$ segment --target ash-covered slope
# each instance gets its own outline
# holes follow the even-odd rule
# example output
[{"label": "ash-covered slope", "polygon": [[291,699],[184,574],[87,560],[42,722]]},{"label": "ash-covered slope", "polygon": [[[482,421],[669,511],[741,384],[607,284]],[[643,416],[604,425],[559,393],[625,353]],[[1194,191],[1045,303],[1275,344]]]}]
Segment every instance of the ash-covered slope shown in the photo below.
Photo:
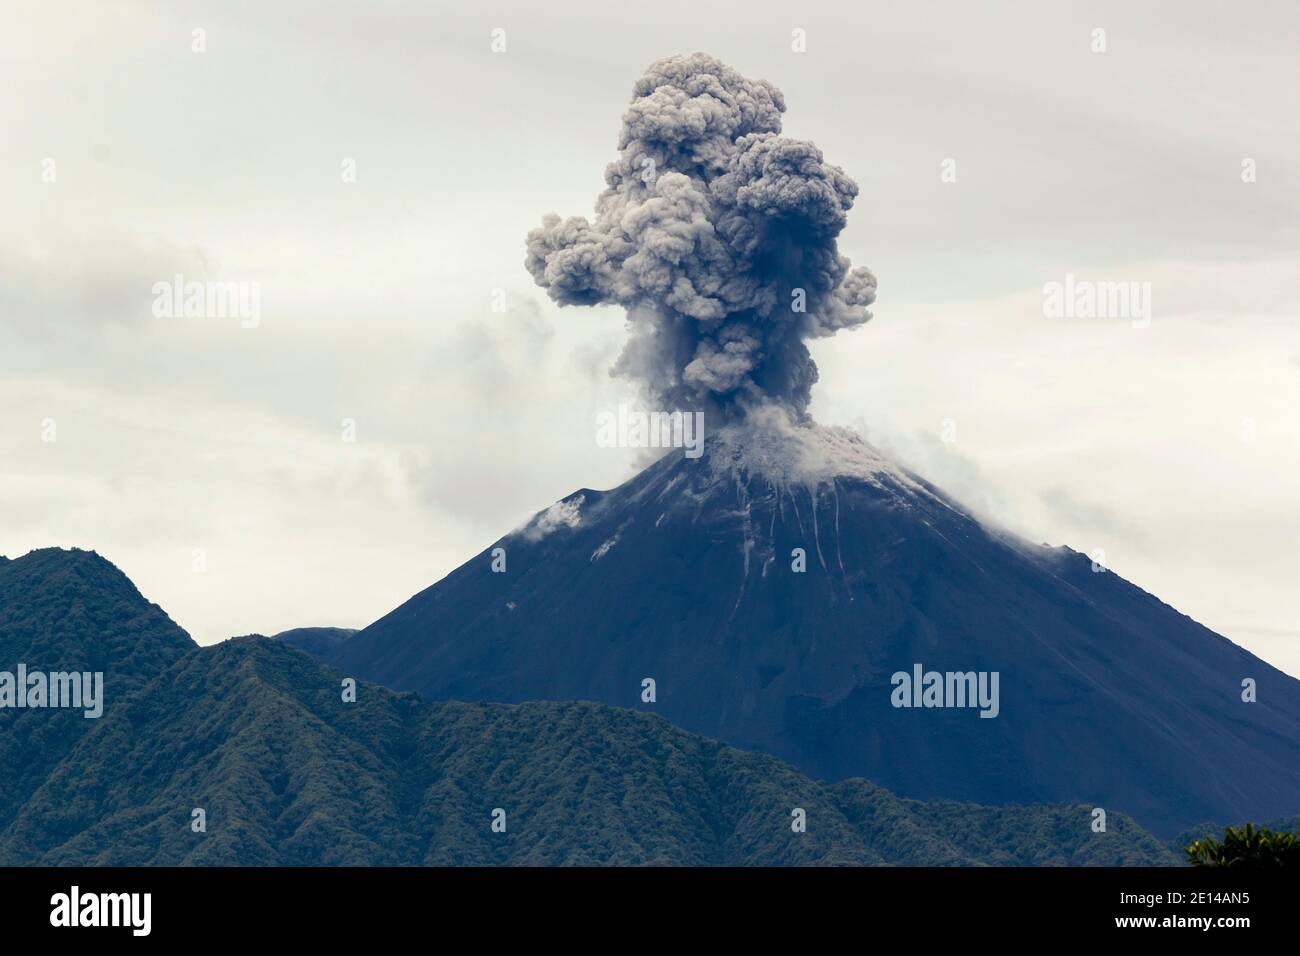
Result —
[{"label": "ash-covered slope", "polygon": [[[1009,803],[1081,800],[1129,814],[1166,837],[1204,819],[1269,819],[1300,810],[1300,683],[1120,578],[1072,551],[1035,546],[989,530],[938,492],[845,432],[770,423],[710,434],[702,459],[674,452],[613,492],[579,490],[345,643],[330,659],[347,673],[438,699],[485,700],[583,699],[651,710],[690,730],[781,756],[817,778],[864,776],[904,796]],[[895,708],[891,676],[916,666],[942,672],[998,672],[999,713],[985,719],[973,708]],[[1242,679],[1256,681],[1258,702],[1242,702]],[[506,571],[494,573],[492,550],[504,548]],[[656,702],[641,701],[646,678],[655,680]],[[806,552],[806,572],[793,571],[794,548]]]}]

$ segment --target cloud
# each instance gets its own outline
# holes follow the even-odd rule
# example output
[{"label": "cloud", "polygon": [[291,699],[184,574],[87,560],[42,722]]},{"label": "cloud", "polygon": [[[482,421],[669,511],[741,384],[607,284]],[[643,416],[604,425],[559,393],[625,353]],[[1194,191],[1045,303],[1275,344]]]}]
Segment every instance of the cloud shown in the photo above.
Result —
[{"label": "cloud", "polygon": [[531,542],[539,541],[561,528],[576,528],[581,522],[581,508],[585,500],[585,495],[579,494],[569,499],[558,501],[528,523],[522,532],[524,538]]},{"label": "cloud", "polygon": [[117,324],[138,329],[152,319],[153,285],[182,273],[187,279],[207,279],[213,270],[207,255],[197,244],[184,244],[127,230],[105,228],[71,236],[0,240],[0,274],[7,278],[0,286],[0,310],[20,327],[33,325],[42,334],[48,333],[50,322],[69,334],[79,334],[88,326]]}]

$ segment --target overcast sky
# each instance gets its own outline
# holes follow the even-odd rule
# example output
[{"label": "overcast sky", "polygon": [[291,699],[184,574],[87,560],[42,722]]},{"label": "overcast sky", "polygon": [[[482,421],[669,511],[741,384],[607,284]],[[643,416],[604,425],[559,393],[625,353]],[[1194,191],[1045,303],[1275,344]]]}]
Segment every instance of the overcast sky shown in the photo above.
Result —
[{"label": "overcast sky", "polygon": [[[0,552],[13,557],[44,545],[91,547],[112,560],[201,642],[307,625],[364,626],[449,571],[534,512],[579,487],[611,487],[635,473],[639,452],[596,447],[595,414],[634,399],[632,388],[606,374],[626,335],[618,309],[558,310],[523,270],[524,236],[548,212],[590,215],[636,77],[657,57],[703,49],[786,93],[785,134],[812,139],[862,187],[840,249],[880,279],[872,323],[812,346],[822,372],[812,408],[820,422],[849,425],[988,517],[1039,541],[1104,552],[1112,569],[1292,674],[1300,675],[1300,134],[1295,3],[799,3],[591,3],[85,2],[0,2]],[[1044,318],[1043,285],[1066,278],[1151,283],[1152,322]],[[174,276],[260,284],[260,320],[155,317],[153,286]],[[792,50],[792,30],[806,30],[806,53]],[[956,182],[941,181],[944,160],[955,159]],[[493,29],[504,29],[505,52],[491,51]]]}]

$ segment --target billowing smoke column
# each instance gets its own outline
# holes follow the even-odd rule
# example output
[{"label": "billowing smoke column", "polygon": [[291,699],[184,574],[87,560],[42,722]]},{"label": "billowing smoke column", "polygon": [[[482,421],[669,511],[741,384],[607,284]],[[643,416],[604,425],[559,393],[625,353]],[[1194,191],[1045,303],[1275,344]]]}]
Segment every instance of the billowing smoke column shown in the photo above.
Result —
[{"label": "billowing smoke column", "polygon": [[618,159],[607,167],[594,221],[549,215],[528,235],[526,265],[538,284],[560,305],[618,304],[627,308],[634,334],[613,371],[643,382],[660,409],[709,409],[736,418],[758,404],[778,402],[802,420],[818,373],[804,341],[866,323],[876,290],[876,278],[838,254],[836,242],[858,189],[839,167],[827,164],[815,144],[779,136],[785,98],[770,82],[749,80],[711,56],[698,53],[657,60],[635,85],[633,101],[623,119]]}]

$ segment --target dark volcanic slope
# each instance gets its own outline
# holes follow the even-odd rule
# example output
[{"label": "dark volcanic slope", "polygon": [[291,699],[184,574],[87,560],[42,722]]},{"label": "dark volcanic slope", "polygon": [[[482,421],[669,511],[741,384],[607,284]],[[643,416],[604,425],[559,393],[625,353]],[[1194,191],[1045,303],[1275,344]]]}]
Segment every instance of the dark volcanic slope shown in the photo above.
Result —
[{"label": "dark volcanic slope", "polygon": [[357,633],[356,629],[329,627],[304,627],[287,630],[273,635],[272,639],[304,651],[314,657],[322,660],[335,652],[340,645]]},{"label": "dark volcanic slope", "polygon": [[[745,753],[682,731],[654,715],[584,703],[426,705],[414,696],[362,684],[356,704],[340,700],[340,676],[300,652],[263,638],[249,637],[193,652],[168,669],[142,694],[113,708],[65,759],[0,836],[0,863],[141,865],[432,864],[939,864],[1098,865],[1174,863],[1176,858],[1130,819],[1116,815],[1105,834],[1091,833],[1087,806],[1004,808],[917,804],[859,780],[824,787],[771,756]],[[791,832],[791,810],[807,811],[807,833]],[[206,809],[207,832],[191,832],[191,810]],[[506,810],[506,833],[491,830],[492,810]]]},{"label": "dark volcanic slope", "polygon": [[[1082,801],[1124,811],[1166,836],[1204,819],[1269,819],[1300,810],[1300,683],[1111,573],[1093,573],[1088,558],[1068,550],[1032,546],[993,534],[935,491],[839,432],[820,430],[789,438],[711,436],[708,455],[693,461],[675,452],[614,492],[579,491],[496,544],[507,552],[507,571],[494,574],[489,549],[342,645],[331,660],[345,672],[438,699],[486,700],[585,699],[639,708],[643,677],[657,681],[656,712],[690,730],[781,756],[812,775],[834,780],[861,774],[905,796],[1000,803]],[[894,709],[890,676],[919,662],[930,670],[1000,672],[1001,714],[993,720],[962,709]],[[1258,704],[1240,701],[1241,680],[1258,682]],[[793,548],[807,551],[807,573],[792,572]]]},{"label": "dark volcanic slope", "polygon": [[[138,690],[196,645],[157,605],[148,603],[120,570],[93,552],[44,548],[14,560],[0,561],[0,671],[14,673],[21,662],[32,672],[103,671],[106,709]],[[0,708],[0,831],[78,741],[99,722],[72,710]]]}]

